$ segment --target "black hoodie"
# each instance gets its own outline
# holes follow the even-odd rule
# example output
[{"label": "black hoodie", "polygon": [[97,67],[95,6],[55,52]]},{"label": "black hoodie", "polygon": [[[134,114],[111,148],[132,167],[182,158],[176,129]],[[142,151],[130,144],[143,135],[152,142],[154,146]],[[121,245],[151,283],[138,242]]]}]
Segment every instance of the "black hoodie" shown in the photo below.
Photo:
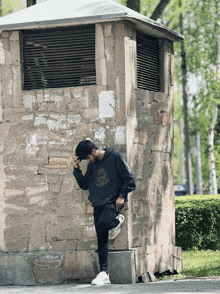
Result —
[{"label": "black hoodie", "polygon": [[114,203],[117,199],[119,197],[125,198],[125,202],[126,201],[128,193],[136,189],[135,182],[134,178],[128,166],[120,154],[109,148],[106,148],[104,156],[102,160],[98,160],[95,162],[90,162],[87,167],[87,171],[83,177],[82,172],[79,168],[75,168],[73,173],[77,181],[80,188],[84,190],[89,190],[89,199],[91,202],[93,207],[104,205],[108,203]]}]

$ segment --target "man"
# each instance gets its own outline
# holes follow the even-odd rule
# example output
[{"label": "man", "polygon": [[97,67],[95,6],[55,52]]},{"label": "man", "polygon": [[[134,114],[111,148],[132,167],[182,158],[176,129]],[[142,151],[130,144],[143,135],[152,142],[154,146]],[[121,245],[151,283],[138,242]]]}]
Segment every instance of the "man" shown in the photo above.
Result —
[{"label": "man", "polygon": [[[117,237],[120,231],[125,218],[122,214],[118,214],[127,199],[127,194],[136,188],[134,178],[129,168],[123,159],[120,154],[109,148],[105,148],[104,150],[98,149],[96,145],[89,140],[84,140],[79,143],[73,157],[74,171],[73,173],[81,189],[89,190],[89,198],[94,208],[94,219],[98,242],[98,253],[100,268],[100,272],[92,282],[93,285],[98,285],[111,284],[107,268],[108,250],[108,238],[113,239]],[[88,162],[87,170],[84,177],[79,167],[79,162],[82,160],[87,160]]]}]

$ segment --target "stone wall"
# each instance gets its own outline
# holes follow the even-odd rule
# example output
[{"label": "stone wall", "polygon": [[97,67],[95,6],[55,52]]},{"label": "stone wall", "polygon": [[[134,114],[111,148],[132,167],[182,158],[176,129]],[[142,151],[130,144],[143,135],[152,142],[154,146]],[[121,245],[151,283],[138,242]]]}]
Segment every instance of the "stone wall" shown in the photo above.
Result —
[{"label": "stone wall", "polygon": [[[86,87],[22,91],[21,82],[19,32],[2,32],[1,38],[2,42],[0,59],[1,69],[1,122],[0,126],[1,138],[1,193],[2,212],[1,217],[1,248],[7,251],[21,251],[30,252],[42,250],[80,250],[96,248],[96,237],[93,222],[92,209],[87,200],[88,193],[79,189],[72,174],[73,168],[71,161],[72,152],[79,141],[86,138],[91,138],[98,146],[103,147],[107,145],[114,146],[124,154],[126,153],[126,133],[124,95],[124,84],[123,37],[125,26],[120,24],[111,25],[107,24],[102,26],[97,24],[96,31],[97,44],[96,51],[97,85]],[[120,242],[116,241],[118,249],[126,249],[128,245],[127,238],[123,238]],[[86,164],[82,164],[85,172]]]}]

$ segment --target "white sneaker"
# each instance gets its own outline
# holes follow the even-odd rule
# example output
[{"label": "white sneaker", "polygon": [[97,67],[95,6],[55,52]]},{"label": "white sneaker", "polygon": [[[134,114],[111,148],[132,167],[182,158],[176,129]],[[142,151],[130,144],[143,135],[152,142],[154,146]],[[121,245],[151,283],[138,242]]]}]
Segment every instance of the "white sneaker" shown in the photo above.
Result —
[{"label": "white sneaker", "polygon": [[123,224],[125,219],[124,215],[120,214],[116,217],[120,222],[117,227],[113,228],[114,229],[109,230],[109,239],[111,240],[116,238],[120,233],[122,224]]},{"label": "white sneaker", "polygon": [[109,278],[109,274],[104,271],[103,271],[101,272],[100,272],[92,282],[91,284],[94,285],[100,285],[111,284],[111,282]]}]

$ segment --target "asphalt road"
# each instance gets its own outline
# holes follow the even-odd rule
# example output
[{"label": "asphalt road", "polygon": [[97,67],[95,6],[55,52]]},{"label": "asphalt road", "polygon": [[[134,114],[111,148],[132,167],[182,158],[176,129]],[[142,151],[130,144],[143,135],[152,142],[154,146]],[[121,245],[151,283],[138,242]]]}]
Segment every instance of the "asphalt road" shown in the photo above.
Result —
[{"label": "asphalt road", "polygon": [[156,293],[175,293],[179,294],[200,293],[213,293],[220,293],[220,280],[210,279],[200,280],[199,278],[194,280],[168,281],[144,284],[124,285],[93,286],[89,284],[69,284],[49,286],[28,286],[24,287],[18,286],[0,286],[0,294],[8,294],[6,293],[15,294],[57,294],[55,293],[64,294],[71,294],[75,293],[80,294],[96,293],[109,294],[138,294],[147,293],[151,294]]}]

